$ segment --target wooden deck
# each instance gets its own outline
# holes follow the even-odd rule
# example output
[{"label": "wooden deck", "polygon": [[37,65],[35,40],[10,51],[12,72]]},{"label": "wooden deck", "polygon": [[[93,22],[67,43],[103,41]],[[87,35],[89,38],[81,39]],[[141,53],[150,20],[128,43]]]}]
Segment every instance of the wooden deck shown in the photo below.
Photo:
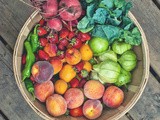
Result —
[{"label": "wooden deck", "polygon": [[[18,35],[24,23],[34,10],[27,6],[17,0],[0,0],[0,58],[0,120],[42,120],[30,107],[26,102],[22,96],[16,84],[13,72],[12,57],[14,46]],[[150,76],[146,87],[140,99],[132,109],[124,116],[119,120],[160,120],[160,4],[160,0],[131,0],[134,6],[131,11],[137,19],[144,31],[146,35],[148,41],[150,57],[151,61],[150,72]]]}]

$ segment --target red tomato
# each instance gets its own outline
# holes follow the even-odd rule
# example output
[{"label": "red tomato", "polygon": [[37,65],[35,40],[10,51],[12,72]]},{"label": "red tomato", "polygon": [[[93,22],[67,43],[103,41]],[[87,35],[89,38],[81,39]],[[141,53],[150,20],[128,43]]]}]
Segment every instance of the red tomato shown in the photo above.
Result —
[{"label": "red tomato", "polygon": [[26,64],[26,54],[23,54],[22,57],[22,63],[23,65]]},{"label": "red tomato", "polygon": [[82,45],[82,41],[81,40],[77,38],[73,38],[71,41],[71,43],[70,43],[74,48],[79,49]]},{"label": "red tomato", "polygon": [[73,38],[75,36],[75,32],[74,31],[70,31],[72,32],[69,32],[68,37],[69,40]]},{"label": "red tomato", "polygon": [[60,42],[61,45],[66,46],[69,44],[68,40],[64,38],[65,39],[61,39]]},{"label": "red tomato", "polygon": [[46,29],[42,27],[38,27],[38,36],[43,36],[47,34],[47,30]]},{"label": "red tomato", "polygon": [[83,42],[87,41],[91,39],[91,37],[89,33],[85,33],[79,32],[78,34],[78,38],[81,39],[82,43]]},{"label": "red tomato", "polygon": [[44,18],[43,20],[42,18],[39,22],[40,26],[44,26],[45,22]]},{"label": "red tomato", "polygon": [[49,56],[45,51],[41,50],[39,50],[38,53],[39,59],[42,60],[49,60]]},{"label": "red tomato", "polygon": [[82,61],[80,62],[74,66],[75,69],[78,74],[83,68],[84,66],[84,61]]},{"label": "red tomato", "polygon": [[61,38],[59,39],[67,38],[68,34],[69,34],[69,30],[65,28],[63,28],[60,32],[59,37]]},{"label": "red tomato", "polygon": [[40,41],[40,45],[44,47],[44,45],[45,47],[48,42],[47,38],[40,38],[39,41]]},{"label": "red tomato", "polygon": [[70,86],[73,88],[75,88],[79,86],[79,80],[77,78],[73,78],[70,82]]},{"label": "red tomato", "polygon": [[81,105],[80,107],[72,109],[71,108],[69,112],[70,114],[70,115],[74,117],[78,117],[83,116],[83,112],[82,107]]},{"label": "red tomato", "polygon": [[54,34],[53,36],[48,36],[48,38],[49,42],[55,44],[59,42],[58,34]]}]

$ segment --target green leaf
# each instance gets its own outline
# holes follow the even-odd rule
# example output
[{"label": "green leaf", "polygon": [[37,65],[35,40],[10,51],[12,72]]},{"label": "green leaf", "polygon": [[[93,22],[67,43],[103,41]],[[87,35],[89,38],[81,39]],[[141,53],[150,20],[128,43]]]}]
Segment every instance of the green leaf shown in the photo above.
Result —
[{"label": "green leaf", "polygon": [[130,32],[131,31],[124,31],[124,34],[121,36],[124,38],[125,42],[131,44],[132,45],[136,45],[137,46],[141,44],[142,40],[140,32],[136,26],[135,28],[132,28],[134,29]]},{"label": "green leaf", "polygon": [[99,5],[99,7],[109,9],[113,8],[114,6],[113,0],[102,0]]},{"label": "green leaf", "polygon": [[88,6],[87,7],[87,11],[86,9],[87,13],[86,14],[88,18],[94,17],[93,16],[94,12],[95,14],[96,5],[97,4],[93,3]]},{"label": "green leaf", "polygon": [[117,27],[110,25],[96,25],[92,32],[92,34],[93,36],[105,38],[109,40],[109,44],[113,43],[113,41],[121,36],[121,29]]},{"label": "green leaf", "polygon": [[123,15],[126,16],[131,8],[132,7],[132,3],[131,2],[127,2],[125,5],[125,6],[122,7]]},{"label": "green leaf", "polygon": [[129,17],[124,16],[122,19],[123,19],[122,22],[121,26],[119,26],[125,30],[129,30],[133,29],[134,25],[134,24]]},{"label": "green leaf", "polygon": [[126,2],[125,0],[114,0],[114,4],[116,8],[120,8],[124,6]]},{"label": "green leaf", "polygon": [[94,1],[95,0],[86,0],[87,3],[90,3]]},{"label": "green leaf", "polygon": [[85,16],[85,17],[80,20],[82,21],[79,21],[77,27],[81,32],[85,33],[90,31],[94,28],[94,24],[93,21]]},{"label": "green leaf", "polygon": [[93,19],[95,23],[104,24],[106,20],[106,17],[108,13],[104,8],[98,8],[93,16],[93,18],[91,19]]}]

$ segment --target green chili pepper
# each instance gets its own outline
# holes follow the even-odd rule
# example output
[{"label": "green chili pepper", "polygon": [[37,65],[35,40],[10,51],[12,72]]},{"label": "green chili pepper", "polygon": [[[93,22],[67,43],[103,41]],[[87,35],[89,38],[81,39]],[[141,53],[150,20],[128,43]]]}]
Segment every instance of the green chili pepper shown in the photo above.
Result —
[{"label": "green chili pepper", "polygon": [[22,72],[22,78],[23,82],[25,79],[30,77],[31,73],[31,68],[33,64],[35,61],[35,56],[32,50],[30,43],[27,41],[25,41],[24,45],[27,53],[26,58],[26,62],[25,67]]},{"label": "green chili pepper", "polygon": [[26,40],[30,42],[31,40],[31,34],[30,32]]},{"label": "green chili pepper", "polygon": [[29,79],[25,79],[24,81],[26,89],[27,89],[27,91],[33,94],[34,94],[34,86],[31,80]]},{"label": "green chili pepper", "polygon": [[35,52],[36,52],[40,45],[40,43],[38,37],[37,29],[39,26],[39,24],[37,24],[34,28],[33,34],[31,34],[31,41],[32,51]]}]

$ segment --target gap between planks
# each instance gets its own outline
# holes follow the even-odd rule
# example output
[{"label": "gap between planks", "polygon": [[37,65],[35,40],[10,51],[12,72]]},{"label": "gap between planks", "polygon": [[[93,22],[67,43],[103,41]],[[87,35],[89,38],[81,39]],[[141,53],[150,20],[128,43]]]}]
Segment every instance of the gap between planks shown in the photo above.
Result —
[{"label": "gap between planks", "polygon": [[7,116],[0,110],[0,119],[5,120],[9,120]]},{"label": "gap between planks", "polygon": [[160,0],[152,0],[154,4],[158,7],[159,10],[160,8]]}]

